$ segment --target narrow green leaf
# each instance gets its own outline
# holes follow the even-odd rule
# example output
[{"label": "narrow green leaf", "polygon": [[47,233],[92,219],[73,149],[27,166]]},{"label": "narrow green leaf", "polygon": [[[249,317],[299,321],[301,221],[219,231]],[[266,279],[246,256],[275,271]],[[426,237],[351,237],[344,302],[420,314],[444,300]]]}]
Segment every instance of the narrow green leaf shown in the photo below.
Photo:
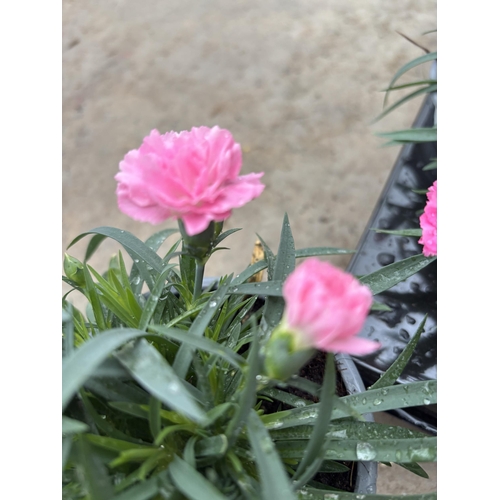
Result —
[{"label": "narrow green leaf", "polygon": [[169,328],[172,327],[186,319],[196,314],[202,310],[204,306],[203,304],[198,305],[200,306],[196,306],[191,309],[179,314],[170,321],[165,325],[164,326]]},{"label": "narrow green leaf", "polygon": [[[150,415],[150,409],[148,404],[141,405],[132,403],[118,402],[108,402],[109,406],[129,415],[131,415],[143,419],[148,420]],[[170,425],[171,423],[180,424],[185,424],[189,426],[189,428],[194,429],[196,425],[189,419],[175,411],[172,411],[160,409],[159,414],[161,419],[166,421]]]},{"label": "narrow green leaf", "polygon": [[373,301],[370,310],[373,311],[378,311],[389,312],[393,310],[388,306],[385,304],[379,302]]},{"label": "narrow green leaf", "polygon": [[222,241],[232,234],[241,230],[241,228],[234,228],[226,231],[219,235],[213,244],[213,246],[214,248],[218,246]]},{"label": "narrow green leaf", "polygon": [[73,436],[67,436],[62,438],[62,469],[64,470],[67,462],[72,450],[73,440]]},{"label": "narrow green leaf", "polygon": [[299,376],[293,376],[287,381],[287,385],[294,388],[307,393],[314,397],[319,397],[321,389],[321,385]]},{"label": "narrow green leaf", "polygon": [[93,375],[97,368],[114,350],[133,339],[146,335],[146,333],[139,330],[118,328],[106,331],[88,341],[70,355],[63,359],[62,366],[62,402],[63,410],[73,396],[87,380]]},{"label": "narrow green leaf", "polygon": [[112,500],[152,500],[161,490],[165,488],[165,483],[168,478],[168,471],[164,470],[141,482],[141,483],[131,487],[124,491],[112,497]]},{"label": "narrow green leaf", "polygon": [[77,467],[81,470],[84,482],[87,486],[91,500],[110,500],[113,496],[113,488],[105,466],[93,451],[88,442],[84,439],[80,439],[76,444],[78,449],[78,458]]},{"label": "narrow green leaf", "polygon": [[228,289],[228,293],[232,294],[243,295],[257,295],[273,297],[282,297],[282,281],[267,281],[263,282],[246,283],[236,286],[232,286]]},{"label": "narrow green leaf", "polygon": [[95,409],[85,391],[80,390],[80,394],[82,401],[89,416],[99,431],[109,437],[125,441],[129,441],[135,443],[141,444],[143,442],[136,439],[124,433],[119,430],[104,417],[99,414]]},{"label": "narrow green leaf", "polygon": [[296,249],[295,254],[296,258],[304,258],[316,256],[337,255],[343,255],[352,254],[356,253],[356,250],[346,249],[331,247],[310,247],[312,248]]},{"label": "narrow green leaf", "polygon": [[123,257],[122,253],[120,250],[118,253],[119,264],[120,280],[120,281],[123,287],[127,289],[130,289],[130,285],[128,275]]},{"label": "narrow green leaf", "polygon": [[248,416],[247,423],[247,433],[259,472],[259,476],[262,484],[262,500],[275,500],[279,498],[288,499],[292,500],[297,498],[292,488],[291,482],[273,442],[267,430],[255,410],[251,409]]},{"label": "narrow green leaf", "polygon": [[92,374],[92,379],[114,379],[123,381],[126,380],[132,380],[129,374],[121,365],[116,359],[110,357],[104,360],[95,370]]},{"label": "narrow green leaf", "polygon": [[255,405],[257,384],[257,377],[260,368],[258,330],[254,316],[251,319],[253,334],[253,339],[248,358],[248,367],[245,375],[246,381],[239,396],[239,404],[233,417],[228,424],[226,430],[226,435],[228,436],[229,448],[232,448],[239,435],[251,409]]},{"label": "narrow green leaf", "polygon": [[115,459],[110,462],[109,465],[112,468],[120,466],[129,463],[136,462],[143,463],[153,456],[158,455],[159,451],[158,449],[151,447],[153,448],[137,449],[131,449],[121,452],[119,456]]},{"label": "narrow green leaf", "polygon": [[123,246],[134,261],[136,267],[139,271],[141,277],[147,283],[149,288],[153,289],[153,284],[150,271],[148,267],[158,273],[162,271],[163,267],[162,259],[148,246],[129,232],[110,227],[102,226],[81,234],[70,243],[69,248],[84,237],[90,234],[97,234],[112,238]]},{"label": "narrow green leaf", "polygon": [[[161,231],[154,234],[145,241],[145,244],[155,252],[156,252],[164,241],[173,234],[174,234],[180,231],[177,229],[168,229]],[[135,261],[139,259],[135,259],[130,272],[129,280],[134,294],[137,295],[141,293],[144,281],[141,277],[141,273],[137,265],[142,265],[140,260],[138,264]],[[181,242],[179,239],[170,249],[163,260],[166,264],[174,255],[175,250]]]},{"label": "narrow green leaf", "polygon": [[257,491],[258,487],[257,481],[249,475],[243,466],[239,457],[230,449],[227,454],[227,459],[226,463],[229,474],[235,483],[240,488],[243,498],[247,500],[259,500],[259,495]]},{"label": "narrow green leaf", "polygon": [[99,234],[95,234],[90,240],[87,246],[87,247],[84,258],[84,262],[86,263],[91,257],[95,252],[100,245],[106,238],[106,236]]},{"label": "narrow green leaf", "polygon": [[380,132],[375,134],[379,136],[386,138],[390,140],[404,143],[409,142],[415,142],[419,143],[426,142],[437,142],[437,127],[426,127],[424,128],[414,128],[405,130],[401,130],[390,132]]},{"label": "narrow green leaf", "polygon": [[[141,404],[147,404],[149,400],[148,393],[138,386],[126,384],[119,380],[112,378],[102,379],[93,377],[85,382],[85,388],[109,401],[117,401]],[[119,365],[121,369],[125,371],[123,367]],[[113,360],[117,363],[120,363],[116,360]]]},{"label": "narrow green leaf", "polygon": [[195,278],[196,268],[196,263],[195,258],[190,255],[186,249],[184,239],[182,245],[182,251],[179,260],[180,271],[181,281],[188,289],[191,293],[194,289]]},{"label": "narrow green leaf", "polygon": [[[399,439],[378,439],[363,441],[353,440],[329,441],[326,446],[325,458],[330,460],[349,461],[383,461],[403,463],[420,462],[433,462],[437,460],[437,437],[425,437],[421,438]],[[299,459],[303,453],[303,441],[276,441],[276,447],[281,457]]]},{"label": "narrow green leaf", "polygon": [[147,300],[141,315],[139,323],[138,328],[142,330],[146,330],[158,304],[159,299],[165,285],[166,279],[167,274],[172,270],[173,265],[166,265],[162,272],[157,277],[152,290]]},{"label": "narrow green leaf", "polygon": [[223,345],[213,341],[205,337],[195,337],[189,332],[177,329],[154,325],[150,327],[151,331],[174,340],[184,343],[198,349],[212,354],[216,354],[235,367],[240,369],[246,365],[246,360],[231,349]]},{"label": "narrow green leaf", "polygon": [[172,368],[156,349],[145,340],[141,339],[133,346],[127,346],[115,354],[117,358],[141,386],[167,406],[196,422],[201,422],[204,418],[204,412],[194,400],[181,382]]},{"label": "narrow green leaf", "polygon": [[[285,213],[283,221],[278,251],[273,271],[272,279],[279,282],[284,282],[287,277],[295,269],[295,245],[287,214]],[[284,299],[280,296],[273,295],[269,295],[266,301],[262,319],[263,319],[266,329],[270,331],[278,324],[282,317],[285,305]],[[270,288],[266,290],[270,291]]]},{"label": "narrow green leaf", "polygon": [[[369,421],[361,421],[344,419],[342,420],[337,420],[329,424],[326,437],[332,440],[340,441],[345,439],[363,441],[377,439],[407,439],[428,436],[425,433],[404,427],[390,425]],[[314,425],[303,425],[284,429],[271,430],[270,434],[274,441],[280,441],[284,440],[291,441],[303,440],[307,441],[310,439],[314,429]]]},{"label": "narrow green leaf", "polygon": [[437,169],[437,160],[433,160],[435,161],[431,161],[425,166],[424,166],[422,170],[425,171],[436,169]]},{"label": "narrow green leaf", "polygon": [[437,60],[437,52],[431,52],[417,58],[409,62],[402,67],[396,72],[389,85],[389,88],[393,87],[395,82],[405,73],[415,67],[430,61]]},{"label": "narrow green leaf", "polygon": [[89,428],[87,424],[70,418],[66,416],[62,416],[62,435],[68,436],[74,434],[79,434],[87,431]]},{"label": "narrow green leaf", "polygon": [[422,80],[414,81],[396,86],[388,87],[387,88],[382,90],[381,92],[390,92],[395,90],[399,90],[410,87],[414,86],[429,85],[437,84],[437,80],[433,79],[428,79],[426,80]]},{"label": "narrow green leaf", "polygon": [[[324,447],[321,447],[317,453],[313,458],[312,462],[307,466],[301,475],[300,479],[294,481],[293,486],[294,490],[298,490],[303,486],[311,481],[314,481],[314,476],[320,472],[321,467],[324,462],[324,456],[325,454]],[[329,463],[337,463],[334,461],[329,461]],[[349,469],[346,467],[347,471]]]},{"label": "narrow green leaf", "polygon": [[174,234],[179,233],[179,228],[170,228],[157,232],[145,240],[145,244],[155,252],[156,252],[166,239]]},{"label": "narrow green leaf", "polygon": [[[360,414],[373,413],[415,406],[421,406],[437,403],[437,380],[431,380],[395,385],[390,387],[368,391],[343,397],[338,400],[345,405],[336,405],[332,411],[331,420],[352,416],[349,410]],[[296,408],[262,416],[262,420],[268,429],[284,429],[289,427],[314,424],[317,418],[319,409],[318,404],[313,404],[303,408]]]},{"label": "narrow green leaf", "polygon": [[422,236],[422,232],[421,228],[415,229],[390,230],[386,230],[374,228],[370,228],[373,230],[377,233],[393,234],[396,235],[414,237],[420,237]]},{"label": "narrow green leaf", "polygon": [[225,434],[220,434],[200,439],[195,446],[195,453],[197,457],[214,457],[219,458],[223,456],[226,452],[228,448],[228,440]]},{"label": "narrow green leaf", "polygon": [[[361,498],[364,500],[437,500],[437,493],[413,494],[405,495],[367,494],[363,494],[338,491],[333,492],[315,488],[305,487],[297,492],[299,500],[325,500],[329,498],[333,500],[358,500]],[[329,493],[331,497],[326,497]]]},{"label": "narrow green leaf", "polygon": [[230,412],[234,414],[235,409],[237,409],[237,405],[232,402],[224,402],[214,407],[207,412],[206,420],[204,425],[205,429],[213,425],[221,418],[226,415]]},{"label": "narrow green leaf", "polygon": [[329,473],[340,473],[350,471],[351,469],[345,465],[335,461],[329,460],[324,460],[318,472]]},{"label": "narrow green leaf", "polygon": [[161,431],[161,413],[160,415],[161,407],[161,401],[157,398],[151,395],[149,403],[149,425],[150,431],[154,439],[158,436]]},{"label": "narrow green leaf", "polygon": [[125,451],[132,450],[153,450],[156,448],[151,445],[133,443],[129,441],[103,436],[92,434],[87,434],[85,437],[86,440],[92,444],[104,449],[110,451],[117,453],[121,453]]},{"label": "narrow green leaf", "polygon": [[194,468],[188,463],[177,456],[175,456],[168,469],[170,472],[171,479],[178,489],[191,500],[226,500],[226,496],[221,493],[216,487]]},{"label": "narrow green leaf", "polygon": [[[321,450],[325,442],[336,392],[336,371],[333,353],[327,353],[325,372],[321,392],[318,415],[311,437],[303,454],[302,459],[295,473],[294,478],[298,483],[302,483],[302,475],[313,463],[318,455],[318,450]],[[321,464],[322,460],[316,463],[317,471]],[[308,475],[311,475],[310,469]]]},{"label": "narrow green leaf", "polygon": [[370,274],[361,277],[359,281],[367,286],[371,289],[373,296],[391,288],[419,271],[437,259],[434,257],[425,257],[422,253],[386,266]]},{"label": "narrow green leaf", "polygon": [[391,386],[396,382],[407,365],[411,357],[425,327],[425,323],[427,319],[427,315],[425,315],[417,330],[417,331],[413,337],[390,367],[389,367],[377,381],[369,387],[369,390],[378,389],[389,386]]},{"label": "narrow green leaf", "polygon": [[288,215],[285,213],[283,221],[278,252],[276,255],[276,262],[274,270],[274,279],[280,281],[284,281],[287,277],[295,269],[295,245],[289,222]]},{"label": "narrow green leaf", "polygon": [[427,472],[417,463],[397,463],[397,466],[398,465],[418,476],[424,478],[429,479],[429,476]]},{"label": "narrow green leaf", "polygon": [[163,265],[160,257],[144,243],[133,235],[130,232],[111,227],[102,226],[81,234],[77,237],[68,245],[68,249],[84,237],[90,234],[97,234],[106,237],[110,237],[122,245],[132,257],[141,259],[158,272],[161,272]]},{"label": "narrow green leaf", "polygon": [[427,93],[435,92],[437,89],[437,84],[431,84],[419,89],[407,95],[400,99],[390,106],[388,107],[373,120],[370,124],[373,124],[377,122],[385,116],[396,109],[403,104],[420,95]]},{"label": "narrow green leaf", "polygon": [[74,348],[74,328],[73,315],[75,314],[73,305],[69,303],[65,303],[63,307],[62,314],[63,331],[64,341],[64,354],[69,355],[73,352]]},{"label": "narrow green leaf", "polygon": [[89,302],[93,312],[98,328],[102,331],[106,330],[106,326],[102,307],[99,296],[96,289],[95,285],[90,275],[88,266],[84,263],[83,269],[88,296]]},{"label": "narrow green leaf", "polygon": [[268,264],[266,260],[261,260],[249,266],[242,272],[233,279],[232,284],[233,286],[237,286],[242,284],[254,275],[268,267]]},{"label": "narrow green leaf", "polygon": [[[209,299],[189,329],[189,335],[200,338],[204,336],[205,331],[213,317],[225,299],[233,275],[230,275],[226,282],[220,285],[218,289]],[[193,356],[193,347],[186,343],[183,343],[177,354],[173,365],[173,369],[180,379],[185,379],[188,370]]]},{"label": "narrow green leaf", "polygon": [[275,263],[276,261],[276,257],[270,248],[259,234],[256,235],[259,239],[261,243],[264,250],[265,258],[268,264],[268,278],[270,281],[273,279]]},{"label": "narrow green leaf", "polygon": [[293,407],[302,407],[307,406],[313,404],[312,401],[303,399],[295,395],[278,389],[273,387],[268,387],[270,388],[265,388],[260,391],[259,390],[259,394],[270,397],[276,400],[286,404]]}]

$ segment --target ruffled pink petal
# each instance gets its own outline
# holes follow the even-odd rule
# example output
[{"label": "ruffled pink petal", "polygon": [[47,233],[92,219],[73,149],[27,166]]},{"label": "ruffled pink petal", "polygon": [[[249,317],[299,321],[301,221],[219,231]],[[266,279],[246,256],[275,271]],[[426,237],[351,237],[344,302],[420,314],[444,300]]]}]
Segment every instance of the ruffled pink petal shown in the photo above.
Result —
[{"label": "ruffled pink petal", "polygon": [[145,204],[145,199],[143,198],[139,201],[143,204],[140,204],[130,195],[126,186],[118,186],[117,193],[118,206],[121,211],[133,219],[143,222],[148,222],[156,225],[171,217],[172,213],[167,209],[154,204]]},{"label": "ruffled pink petal", "polygon": [[206,230],[212,220],[210,217],[204,214],[199,214],[189,213],[181,216],[186,232],[189,236],[193,236],[202,232]]},{"label": "ruffled pink petal", "polygon": [[423,213],[420,217],[420,224],[422,231],[422,237],[418,240],[419,244],[423,245],[423,253],[426,257],[437,256],[437,179],[428,190],[427,195],[428,200]]},{"label": "ruffled pink petal", "polygon": [[343,353],[360,356],[369,354],[381,348],[381,344],[361,337],[354,336],[346,339],[338,339],[328,343],[324,342],[318,343],[317,347],[323,350],[332,352]]},{"label": "ruffled pink petal", "polygon": [[265,187],[259,180],[265,174],[261,173],[255,173],[239,177],[236,179],[225,184],[218,194],[218,197],[211,203],[207,203],[207,209],[213,212],[224,212],[231,209],[240,207],[259,196],[263,191]]}]

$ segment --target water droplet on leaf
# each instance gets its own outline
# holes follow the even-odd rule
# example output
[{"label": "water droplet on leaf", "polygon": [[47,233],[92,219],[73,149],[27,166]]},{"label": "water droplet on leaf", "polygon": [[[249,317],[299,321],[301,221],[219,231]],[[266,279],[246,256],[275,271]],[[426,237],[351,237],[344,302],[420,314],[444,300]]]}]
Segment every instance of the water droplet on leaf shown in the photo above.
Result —
[{"label": "water droplet on leaf", "polygon": [[376,455],[376,452],[372,445],[368,443],[361,442],[357,444],[356,449],[356,455],[359,460],[367,461],[375,459]]}]

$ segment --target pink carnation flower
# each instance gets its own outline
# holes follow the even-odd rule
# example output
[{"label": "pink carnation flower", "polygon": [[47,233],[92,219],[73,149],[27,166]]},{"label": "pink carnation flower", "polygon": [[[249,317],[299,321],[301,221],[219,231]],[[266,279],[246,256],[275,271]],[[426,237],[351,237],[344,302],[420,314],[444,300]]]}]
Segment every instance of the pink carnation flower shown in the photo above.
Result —
[{"label": "pink carnation flower", "polygon": [[158,224],[170,218],[182,219],[188,235],[192,236],[200,233],[208,227],[211,221],[223,221],[231,215],[232,209],[240,207],[262,194],[264,186],[259,180],[264,173],[254,173],[238,177],[242,162],[240,145],[235,143],[230,132],[216,126],[212,128],[204,127],[193,127],[191,131],[171,132],[162,135],[155,129],[143,141],[139,149],[128,152],[119,165],[121,171],[114,177],[118,182],[117,191],[119,209],[133,219]]},{"label": "pink carnation flower", "polygon": [[427,195],[428,200],[424,209],[424,213],[420,217],[420,225],[422,229],[422,236],[419,240],[418,243],[423,245],[423,253],[425,257],[437,256],[437,179],[429,189]]},{"label": "pink carnation flower", "polygon": [[380,348],[380,343],[356,336],[360,331],[369,312],[372,302],[372,294],[369,288],[361,284],[352,275],[316,258],[311,258],[306,260],[291,273],[284,283],[283,294],[286,303],[283,328],[294,332],[296,349],[316,348],[324,351],[360,355],[368,354]]}]

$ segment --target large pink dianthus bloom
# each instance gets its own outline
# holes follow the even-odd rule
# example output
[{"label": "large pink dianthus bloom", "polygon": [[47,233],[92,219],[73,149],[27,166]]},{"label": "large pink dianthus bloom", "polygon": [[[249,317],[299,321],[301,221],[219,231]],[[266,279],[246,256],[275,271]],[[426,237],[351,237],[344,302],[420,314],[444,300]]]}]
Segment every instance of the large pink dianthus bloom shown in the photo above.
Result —
[{"label": "large pink dianthus bloom", "polygon": [[182,219],[188,235],[193,236],[207,229],[211,221],[223,221],[231,215],[232,209],[240,207],[262,194],[264,187],[260,180],[264,173],[254,173],[238,177],[242,162],[240,145],[235,143],[230,132],[216,126],[212,128],[204,127],[193,127],[190,131],[170,132],[162,135],[155,129],[143,141],[139,149],[128,152],[119,164],[120,172],[114,177],[118,182],[117,191],[119,209],[133,219],[158,224],[170,218]]},{"label": "large pink dianthus bloom", "polygon": [[428,200],[424,209],[424,213],[420,217],[420,225],[422,229],[422,236],[417,243],[423,244],[423,253],[425,257],[437,256],[437,179],[429,189],[427,195]]},{"label": "large pink dianthus bloom", "polygon": [[356,336],[360,331],[369,312],[372,302],[372,294],[369,288],[363,285],[352,275],[316,258],[309,258],[296,268],[285,281],[283,288],[283,295],[286,303],[283,328],[294,333],[296,349],[316,348],[324,351],[357,355],[368,354],[380,348],[380,343]]}]

